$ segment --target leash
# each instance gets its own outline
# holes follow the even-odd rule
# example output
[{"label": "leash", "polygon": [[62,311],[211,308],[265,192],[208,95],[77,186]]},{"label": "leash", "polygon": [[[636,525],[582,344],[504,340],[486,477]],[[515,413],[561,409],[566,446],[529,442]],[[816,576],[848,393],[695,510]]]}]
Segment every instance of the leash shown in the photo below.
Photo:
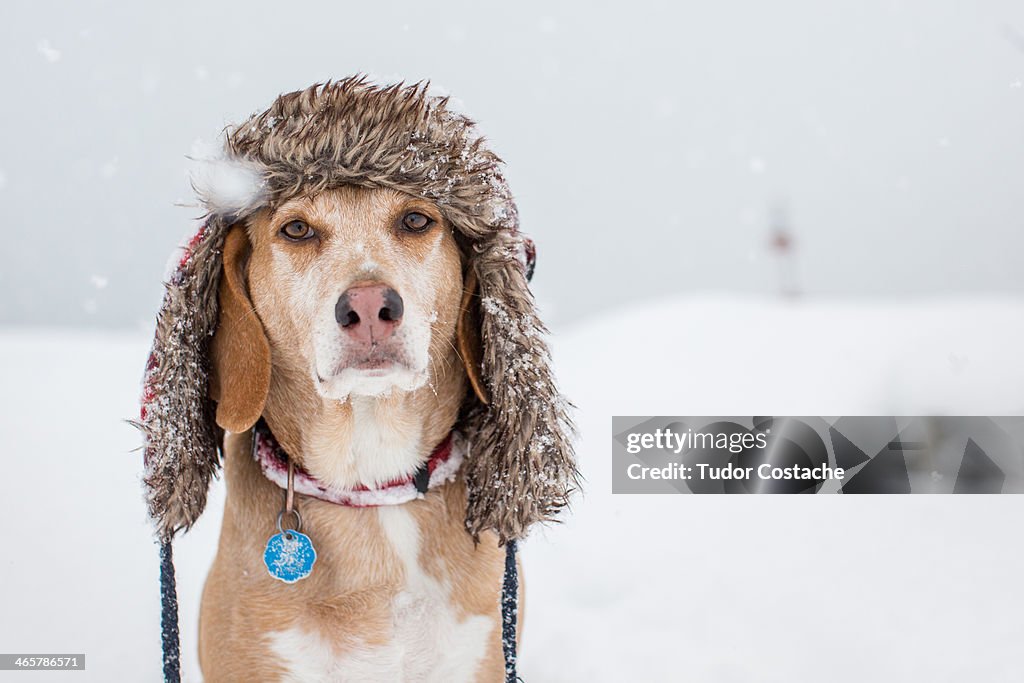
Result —
[{"label": "leash", "polygon": [[506,542],[506,550],[501,602],[502,628],[502,646],[505,664],[505,683],[522,683],[522,679],[517,676],[517,644],[516,637],[518,610],[518,581],[516,559],[517,548],[515,539]]},{"label": "leash", "polygon": [[174,567],[172,553],[172,544],[170,540],[161,541],[160,553],[161,627],[164,683],[180,683],[180,661],[178,615],[178,608]]}]

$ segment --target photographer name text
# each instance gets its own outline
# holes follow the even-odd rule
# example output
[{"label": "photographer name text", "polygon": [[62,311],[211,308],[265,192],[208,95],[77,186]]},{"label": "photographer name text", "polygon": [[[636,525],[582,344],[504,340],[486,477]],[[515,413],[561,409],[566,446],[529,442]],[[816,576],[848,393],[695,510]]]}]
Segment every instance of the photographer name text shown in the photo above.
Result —
[{"label": "photographer name text", "polygon": [[[627,478],[634,480],[727,480],[750,481],[806,480],[810,481],[843,480],[846,473],[843,468],[822,465],[811,467],[796,465],[778,466],[767,462],[754,467],[744,467],[731,462],[721,465],[697,462],[692,464],[674,463],[656,467],[633,463],[627,467]],[[634,433],[628,435],[626,446],[627,452],[634,455],[649,449],[671,452],[677,454],[699,450],[722,450],[734,455],[753,449],[765,450],[770,429],[757,433],[729,433],[703,432],[690,429],[683,431],[674,431],[670,428],[660,428],[652,432]]]}]

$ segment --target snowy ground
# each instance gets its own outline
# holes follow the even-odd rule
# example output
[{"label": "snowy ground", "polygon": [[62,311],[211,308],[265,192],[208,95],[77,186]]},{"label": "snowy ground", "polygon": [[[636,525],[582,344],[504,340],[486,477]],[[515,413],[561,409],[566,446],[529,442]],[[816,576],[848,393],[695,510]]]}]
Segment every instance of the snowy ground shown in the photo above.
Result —
[{"label": "snowy ground", "polygon": [[[528,595],[521,672],[528,683],[548,681],[1021,681],[1018,647],[1024,639],[1024,533],[1024,498],[1019,496],[819,497],[612,496],[610,492],[611,414],[1019,414],[1024,412],[1024,301],[968,299],[943,302],[816,302],[784,305],[776,301],[703,297],[659,303],[642,310],[616,312],[560,336],[554,346],[562,386],[579,408],[580,458],[588,487],[566,524],[537,533],[523,547]],[[149,340],[140,337],[58,332],[0,333],[0,400],[5,450],[2,500],[6,550],[0,554],[0,650],[7,652],[86,652],[87,672],[0,674],[0,680],[146,681],[159,679],[157,559],[141,501],[136,432],[120,420],[135,414],[138,382]],[[196,619],[203,578],[214,552],[223,497],[217,486],[202,522],[177,544],[186,679],[199,681],[195,652]]]}]

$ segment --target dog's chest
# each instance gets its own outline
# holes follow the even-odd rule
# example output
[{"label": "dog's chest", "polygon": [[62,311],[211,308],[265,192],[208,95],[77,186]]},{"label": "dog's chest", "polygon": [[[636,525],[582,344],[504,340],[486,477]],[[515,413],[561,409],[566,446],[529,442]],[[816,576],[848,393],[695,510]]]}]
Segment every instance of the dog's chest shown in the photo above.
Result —
[{"label": "dog's chest", "polygon": [[371,680],[456,682],[474,680],[496,627],[496,615],[473,615],[461,617],[452,597],[452,587],[448,581],[430,576],[420,564],[420,532],[412,514],[400,505],[378,508],[379,520],[385,536],[404,569],[404,586],[393,597],[389,606],[391,627],[383,639],[348,639],[340,645],[328,634],[297,628],[269,633],[270,645],[286,673],[284,681],[367,681]]}]

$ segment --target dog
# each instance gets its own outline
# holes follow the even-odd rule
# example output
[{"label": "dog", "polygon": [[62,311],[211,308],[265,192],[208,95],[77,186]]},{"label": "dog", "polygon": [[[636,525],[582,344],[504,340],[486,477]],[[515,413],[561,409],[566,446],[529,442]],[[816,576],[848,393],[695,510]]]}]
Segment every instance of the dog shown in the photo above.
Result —
[{"label": "dog", "polygon": [[[555,386],[542,327],[527,285],[533,265],[533,244],[519,232],[518,215],[497,159],[468,119],[420,84],[378,87],[358,76],[281,95],[269,108],[226,132],[223,161],[252,180],[249,192],[219,193],[196,186],[208,214],[168,280],[145,377],[140,421],[145,440],[145,485],[149,511],[161,540],[165,677],[174,681],[177,662],[171,541],[202,514],[210,478],[224,464],[227,495],[217,555],[204,587],[199,628],[199,661],[207,681],[494,681],[515,679],[516,611],[515,544],[533,524],[553,520],[578,484],[566,404]],[[234,190],[246,182],[220,183]]]},{"label": "dog", "polygon": [[[244,413],[257,410],[274,426],[274,437],[305,471],[324,484],[343,489],[378,486],[413,474],[454,427],[469,384],[455,341],[464,288],[461,256],[451,230],[435,205],[393,190],[343,187],[264,211],[230,233],[225,244],[220,323],[213,347],[214,375],[222,388],[217,411]],[[484,533],[476,545],[463,528],[466,488],[461,478],[404,505],[367,508],[343,506],[311,498],[300,500],[303,525],[318,540],[316,573],[285,590],[260,567],[268,522],[281,510],[281,489],[264,477],[252,456],[252,434],[229,434],[225,446],[226,505],[218,552],[203,592],[199,634],[201,666],[207,681],[473,681],[504,680],[498,605],[504,556],[493,533]],[[265,397],[249,379],[267,371],[250,367],[249,348],[264,342],[270,347],[270,383]]]}]

